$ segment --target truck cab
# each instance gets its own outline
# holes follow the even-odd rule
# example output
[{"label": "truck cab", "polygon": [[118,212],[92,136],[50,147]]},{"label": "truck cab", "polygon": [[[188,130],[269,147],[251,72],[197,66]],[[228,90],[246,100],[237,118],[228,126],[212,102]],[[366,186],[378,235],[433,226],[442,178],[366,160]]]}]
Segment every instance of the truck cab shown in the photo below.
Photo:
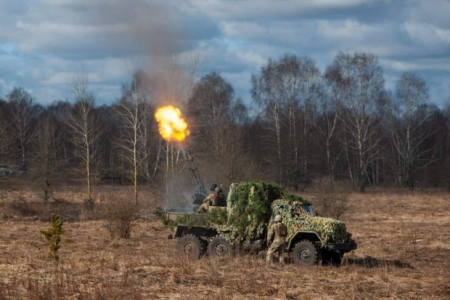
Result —
[{"label": "truck cab", "polygon": [[357,248],[356,242],[351,239],[351,234],[347,232],[345,223],[335,219],[319,217],[313,215],[312,205],[307,202],[290,202],[282,199],[272,202],[272,216],[269,222],[269,227],[275,215],[281,215],[283,219],[283,224],[288,228],[288,235],[286,241],[286,249],[291,253],[292,259],[297,265],[310,265],[321,261],[325,264],[331,263],[339,265],[344,254]]}]

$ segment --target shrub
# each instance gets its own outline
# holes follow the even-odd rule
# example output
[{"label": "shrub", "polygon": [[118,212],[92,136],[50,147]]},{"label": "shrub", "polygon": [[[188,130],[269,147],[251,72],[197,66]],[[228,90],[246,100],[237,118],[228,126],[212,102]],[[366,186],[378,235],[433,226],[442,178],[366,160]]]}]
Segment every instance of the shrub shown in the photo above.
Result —
[{"label": "shrub", "polygon": [[134,201],[124,197],[111,196],[108,200],[105,206],[105,221],[104,226],[109,232],[112,238],[118,237],[121,238],[129,239],[131,235],[131,231],[133,224],[136,219],[137,207],[134,202]]},{"label": "shrub", "polygon": [[80,205],[76,203],[72,203],[63,198],[54,198],[54,202],[49,202],[46,206],[42,204],[38,204],[39,214],[39,219],[42,221],[48,221],[50,212],[54,213],[59,216],[62,221],[67,222],[74,222],[79,220],[80,210]]},{"label": "shrub", "polygon": [[310,188],[310,189],[315,195],[313,202],[316,213],[321,216],[333,218],[340,219],[344,213],[348,210],[348,199],[347,195],[344,191],[344,189],[340,183],[333,181],[328,177],[321,177],[314,180]]},{"label": "shrub", "polygon": [[342,215],[348,210],[348,199],[346,195],[338,194],[321,194],[316,196],[314,203],[315,210],[319,216],[328,217],[336,219],[341,219]]}]

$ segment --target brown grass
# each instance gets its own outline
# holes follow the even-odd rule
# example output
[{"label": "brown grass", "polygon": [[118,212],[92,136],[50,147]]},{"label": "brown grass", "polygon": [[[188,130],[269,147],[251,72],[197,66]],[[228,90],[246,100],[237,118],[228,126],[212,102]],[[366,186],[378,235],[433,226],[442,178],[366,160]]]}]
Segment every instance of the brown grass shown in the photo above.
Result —
[{"label": "brown grass", "polygon": [[[219,261],[206,258],[194,262],[181,259],[175,256],[175,241],[166,239],[170,231],[146,213],[145,220],[138,221],[129,240],[112,240],[102,225],[102,220],[67,222],[60,252],[61,264],[57,269],[53,263],[46,260],[47,245],[38,231],[48,225],[33,217],[10,216],[0,220],[0,299],[218,299],[372,299],[387,298],[410,299],[444,299],[450,297],[450,196],[445,193],[435,192],[406,194],[377,191],[373,193],[349,195],[349,210],[342,216],[358,244],[358,250],[347,256],[342,267],[318,267],[302,269],[292,265],[267,266],[261,256],[243,256]],[[67,191],[59,197],[82,205],[82,196],[78,197],[76,191]],[[157,205],[151,199],[151,191],[142,194],[147,212]]]}]

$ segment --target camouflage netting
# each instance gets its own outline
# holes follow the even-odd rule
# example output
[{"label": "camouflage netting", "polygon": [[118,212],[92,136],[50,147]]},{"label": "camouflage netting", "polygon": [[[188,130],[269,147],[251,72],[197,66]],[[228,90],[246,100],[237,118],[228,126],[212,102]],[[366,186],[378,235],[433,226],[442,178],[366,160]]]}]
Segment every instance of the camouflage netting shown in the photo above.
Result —
[{"label": "camouflage netting", "polygon": [[277,184],[258,181],[245,181],[238,184],[232,184],[227,199],[228,221],[226,226],[216,226],[219,231],[230,240],[240,239],[251,240],[259,239],[264,237],[266,228],[271,216],[271,206],[272,202],[278,199],[286,199],[288,202],[299,201],[307,202],[299,197],[285,194]]},{"label": "camouflage netting", "polygon": [[343,222],[330,218],[316,217],[309,215],[304,215],[304,221],[298,223],[301,224],[293,224],[292,232],[303,230],[315,231],[319,234],[323,246],[329,241],[348,240],[345,224]]},{"label": "camouflage netting", "polygon": [[227,222],[227,211],[225,210],[219,209],[215,209],[211,211],[209,217],[210,218],[209,221],[214,224],[219,225],[225,225]]}]

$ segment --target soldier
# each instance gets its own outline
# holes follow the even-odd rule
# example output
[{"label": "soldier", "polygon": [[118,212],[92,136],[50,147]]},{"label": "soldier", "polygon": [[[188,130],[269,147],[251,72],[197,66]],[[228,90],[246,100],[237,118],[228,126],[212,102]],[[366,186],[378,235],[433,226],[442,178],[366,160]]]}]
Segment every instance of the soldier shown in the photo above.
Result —
[{"label": "soldier", "polygon": [[210,189],[211,193],[204,199],[202,205],[201,204],[197,211],[199,212],[203,212],[208,210],[208,205],[218,206],[226,206],[226,202],[224,200],[224,197],[221,185],[219,187],[217,184],[213,184]]},{"label": "soldier", "polygon": [[214,207],[215,206],[219,206],[222,207],[227,206],[225,194],[223,192],[223,187],[221,183],[217,188],[218,188],[217,192],[217,196],[213,202]]},{"label": "soldier", "polygon": [[280,215],[276,215],[272,224],[269,229],[267,240],[268,245],[270,246],[267,252],[266,259],[267,262],[272,262],[273,256],[275,252],[278,252],[280,262],[284,264],[284,256],[283,256],[285,248],[285,241],[287,234],[287,230],[286,226],[282,222],[282,218]]}]

